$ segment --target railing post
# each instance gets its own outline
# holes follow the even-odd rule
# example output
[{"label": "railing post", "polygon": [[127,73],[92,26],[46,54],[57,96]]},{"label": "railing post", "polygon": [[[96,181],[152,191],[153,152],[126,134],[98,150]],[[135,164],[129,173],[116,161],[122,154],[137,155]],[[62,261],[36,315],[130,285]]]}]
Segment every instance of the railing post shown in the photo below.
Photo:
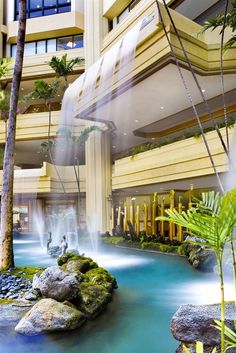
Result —
[{"label": "railing post", "polygon": [[124,217],[123,226],[123,230],[124,232],[127,231],[127,206],[125,202],[124,207]]},{"label": "railing post", "polygon": [[[165,199],[163,196],[161,202],[161,206],[160,213],[161,217],[163,217],[165,213]],[[165,221],[161,221],[160,224],[160,234],[164,237],[165,237],[164,222]]]},{"label": "railing post", "polygon": [[[172,241],[175,235],[175,226],[173,222],[169,222],[169,239]],[[175,192],[172,188],[172,190],[170,190],[170,210],[174,211],[174,198]]]},{"label": "railing post", "polygon": [[156,214],[157,200],[157,193],[154,193],[153,197],[152,208],[151,213],[152,211],[152,235],[157,234],[157,223],[155,219],[156,218]]},{"label": "railing post", "polygon": [[136,232],[138,236],[140,232],[140,209],[139,205],[137,205],[136,210]]},{"label": "railing post", "polygon": [[[183,240],[183,235],[182,226],[178,225],[178,237],[177,235],[178,241],[182,242]],[[183,205],[182,204],[182,198],[181,196],[179,197],[178,210],[179,214],[183,213],[182,212]]]},{"label": "railing post", "polygon": [[145,202],[144,205],[144,229],[146,232],[147,234],[148,228],[148,206]]},{"label": "railing post", "polygon": [[121,222],[121,206],[119,206],[118,209],[117,223],[118,226],[120,226]]}]

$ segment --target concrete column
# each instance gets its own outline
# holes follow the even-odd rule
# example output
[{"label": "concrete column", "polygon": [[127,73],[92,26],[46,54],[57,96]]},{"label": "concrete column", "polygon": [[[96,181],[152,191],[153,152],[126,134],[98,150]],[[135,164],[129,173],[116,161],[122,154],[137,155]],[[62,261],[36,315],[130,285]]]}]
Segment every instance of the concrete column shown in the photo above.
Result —
[{"label": "concrete column", "polygon": [[102,40],[104,36],[104,30],[105,20],[103,17],[103,0],[90,1],[92,0],[84,0],[84,11],[85,29],[84,37],[85,57],[85,61],[86,69],[94,63],[100,56]]},{"label": "concrete column", "polygon": [[108,133],[98,131],[94,131],[90,136],[86,144],[86,219],[89,232],[94,233],[98,231],[103,232],[110,230],[111,212],[111,203],[110,199],[111,191],[111,162],[110,141],[110,137]]}]

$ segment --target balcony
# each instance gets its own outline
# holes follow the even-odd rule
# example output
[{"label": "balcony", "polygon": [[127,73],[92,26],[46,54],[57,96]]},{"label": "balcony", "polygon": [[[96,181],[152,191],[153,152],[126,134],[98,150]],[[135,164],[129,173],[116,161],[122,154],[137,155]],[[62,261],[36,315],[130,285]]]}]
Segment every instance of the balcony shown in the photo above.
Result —
[{"label": "balcony", "polygon": [[[213,176],[214,174],[202,137],[197,138],[190,138],[148,151],[136,155],[133,160],[129,157],[115,161],[112,176],[112,189],[114,190],[155,184],[159,184],[158,187],[163,183],[165,189],[177,188],[177,182],[187,180],[188,186],[192,178],[208,176]],[[228,170],[227,158],[224,152],[216,131],[206,133],[207,140],[218,172],[222,173]],[[231,141],[234,133],[234,129],[229,130]],[[225,129],[221,129],[221,132],[225,140]],[[211,179],[210,187],[214,187],[214,181]],[[201,186],[201,179],[197,179]],[[167,188],[167,183],[171,184]],[[203,184],[207,187],[206,183]]]},{"label": "balcony", "polygon": [[[155,0],[147,0],[139,3],[120,24],[119,24],[105,37],[102,48],[104,56],[108,56],[109,52],[119,40],[123,38],[138,22],[148,16],[151,20],[140,31],[133,62],[126,74],[120,75],[119,69],[120,53],[114,59],[114,74],[113,79],[108,80],[105,90],[100,88],[101,76],[94,77],[94,88],[92,95],[86,84],[86,79],[76,99],[80,99],[80,103],[76,113],[81,118],[106,122],[113,125],[115,136],[112,143],[116,146],[116,152],[127,149],[133,146],[144,142],[143,137],[158,137],[159,131],[166,130],[166,121],[171,118],[173,130],[175,127],[175,120],[184,127],[192,121],[197,124],[175,63],[171,49],[158,15],[156,4]],[[199,36],[202,27],[171,9],[170,10],[186,51],[202,88],[204,88],[205,98],[212,101],[212,111],[218,116],[223,104],[219,98],[221,94],[220,75],[220,46],[218,34],[210,32]],[[162,4],[160,3],[161,11],[165,21],[166,29],[176,56],[180,62],[187,85],[191,92],[192,98],[196,105],[200,104],[201,118],[206,119],[207,112],[184,57],[184,55],[170,21]],[[231,94],[235,88],[235,77],[234,73],[236,52],[236,48],[232,48],[225,53],[224,60],[225,86],[226,96]],[[235,112],[236,108],[234,102],[229,97],[229,105],[230,111]],[[227,33],[225,40],[231,34]],[[70,89],[73,91],[73,83]],[[75,104],[72,98],[71,104]],[[157,122],[159,125],[156,131]],[[91,88],[93,83],[89,83]]]},{"label": "balcony", "polygon": [[[40,54],[29,56],[25,56],[24,59],[23,65],[22,80],[29,79],[33,79],[50,77],[54,77],[55,73],[48,64],[52,57],[52,56],[56,55],[57,57],[61,57],[65,54],[67,54],[69,60],[77,57],[85,59],[84,48],[79,49],[74,49],[62,51],[58,51],[51,53]],[[73,68],[76,75],[77,74],[83,72],[85,67],[83,62]],[[10,66],[10,70],[7,76],[2,80],[7,81],[11,81],[13,72],[14,63]]]},{"label": "balcony", "polygon": [[[15,170],[14,175],[14,194],[32,194],[39,193],[37,194],[48,193],[63,193],[63,189],[54,167],[51,164],[44,162],[42,168],[36,169]],[[58,166],[58,171],[66,191],[66,193],[74,193],[78,192],[76,178],[73,167],[62,167]],[[86,192],[85,173],[85,166],[79,166],[80,184],[81,192]],[[2,187],[1,181],[2,179],[2,172],[0,169],[0,191]]]},{"label": "balcony", "polygon": [[[67,13],[56,14],[58,15],[45,16],[29,19],[27,20],[26,37],[26,41],[33,41],[48,38],[52,38],[69,35],[76,34],[83,32],[84,28],[84,15],[79,12],[65,12]],[[18,21],[13,21],[8,24],[8,33],[7,37],[8,43],[16,43],[18,26]]]},{"label": "balcony", "polygon": [[[18,115],[17,119],[16,136],[16,141],[33,140],[40,140],[48,138],[48,115],[47,111],[42,113],[38,113],[24,114]],[[58,125],[60,117],[60,111],[53,111],[52,114],[51,126],[51,130],[50,134],[51,138],[55,137],[58,129]],[[75,134],[79,134],[84,128],[90,124],[80,120],[74,122],[73,130]],[[5,123],[0,119],[0,143],[5,143]]]}]

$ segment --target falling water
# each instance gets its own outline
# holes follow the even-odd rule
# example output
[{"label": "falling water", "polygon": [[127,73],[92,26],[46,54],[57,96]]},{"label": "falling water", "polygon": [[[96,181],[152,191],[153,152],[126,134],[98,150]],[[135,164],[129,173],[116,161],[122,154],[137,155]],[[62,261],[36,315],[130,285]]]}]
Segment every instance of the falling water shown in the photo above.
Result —
[{"label": "falling water", "polygon": [[[124,37],[120,40],[99,59],[66,90],[63,100],[59,129],[67,127],[71,130],[71,127],[75,125],[75,115],[77,118],[82,105],[91,101],[94,97],[96,87],[98,83],[97,91],[99,97],[103,95],[107,89],[112,87],[114,80],[117,63],[119,63],[118,70],[118,78],[122,79],[132,70],[135,57],[136,49],[140,31],[143,21],[139,21],[131,30],[126,33]],[[67,234],[67,241],[69,241],[68,236],[72,232],[68,227],[68,221],[61,221],[61,217],[51,217],[48,221],[52,230],[52,238],[54,243],[58,244],[59,239],[64,233]],[[67,154],[62,154],[58,149],[55,153],[55,158],[57,162],[60,161],[60,165],[65,165],[68,158]],[[73,219],[74,229],[78,228],[75,219]],[[108,100],[112,100],[111,91],[108,94]],[[97,224],[96,217],[91,221]]]}]

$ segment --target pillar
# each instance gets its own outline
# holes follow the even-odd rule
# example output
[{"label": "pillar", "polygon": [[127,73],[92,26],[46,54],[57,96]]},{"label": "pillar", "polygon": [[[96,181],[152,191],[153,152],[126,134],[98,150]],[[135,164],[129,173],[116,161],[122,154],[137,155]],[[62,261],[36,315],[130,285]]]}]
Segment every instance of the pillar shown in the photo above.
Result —
[{"label": "pillar", "polygon": [[104,36],[105,23],[105,19],[103,16],[103,1],[101,0],[91,1],[93,0],[84,0],[84,13],[85,25],[84,40],[85,56],[85,60],[86,70],[90,66],[100,57],[101,47],[102,40]]},{"label": "pillar", "polygon": [[110,136],[108,133],[100,131],[95,131],[90,134],[90,136],[86,144],[86,218],[88,230],[91,234],[98,231],[104,232],[109,230],[112,217],[111,186],[111,159],[110,140]]}]

